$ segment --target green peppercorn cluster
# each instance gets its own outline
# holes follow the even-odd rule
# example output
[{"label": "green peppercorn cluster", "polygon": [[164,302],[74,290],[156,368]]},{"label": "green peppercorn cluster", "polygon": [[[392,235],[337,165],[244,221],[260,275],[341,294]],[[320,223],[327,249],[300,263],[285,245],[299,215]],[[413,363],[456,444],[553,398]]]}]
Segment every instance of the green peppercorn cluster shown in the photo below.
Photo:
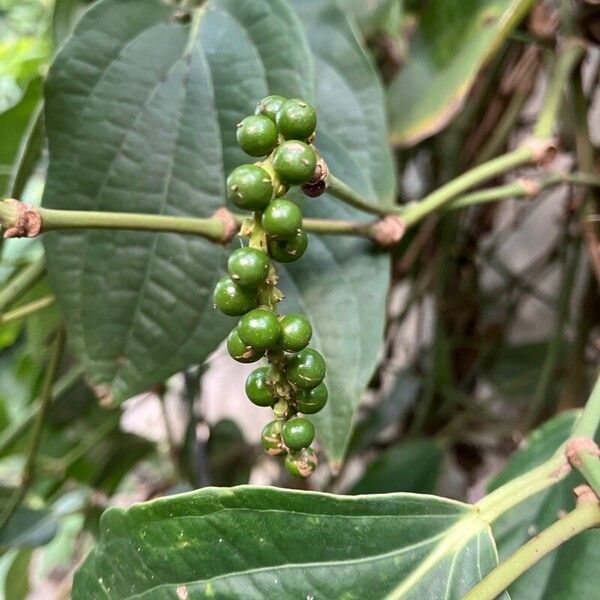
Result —
[{"label": "green peppercorn cluster", "polygon": [[276,287],[278,279],[275,263],[290,263],[299,259],[307,249],[308,239],[302,227],[303,216],[299,207],[285,196],[292,185],[307,185],[315,180],[319,158],[312,144],[315,138],[317,118],[314,108],[300,99],[288,99],[273,95],[263,99],[258,105],[254,114],[242,120],[237,129],[237,139],[240,146],[250,156],[262,158],[259,162],[239,166],[227,178],[227,196],[236,206],[254,213],[252,218],[245,219],[240,232],[241,237],[248,238],[248,245],[234,251],[228,259],[228,274],[217,283],[214,292],[214,305],[226,315],[241,317],[227,339],[228,352],[236,361],[250,363],[266,358],[269,365],[259,367],[249,375],[245,387],[248,398],[257,406],[273,408],[274,419],[264,427],[261,438],[264,449],[269,455],[286,455],[285,464],[289,474],[305,479],[316,469],[317,455],[310,446],[315,436],[314,425],[304,415],[317,413],[326,405],[329,391],[323,382],[326,370],[325,362],[320,353],[308,346],[312,336],[312,328],[308,319],[302,314],[278,315],[277,304],[284,296]]}]

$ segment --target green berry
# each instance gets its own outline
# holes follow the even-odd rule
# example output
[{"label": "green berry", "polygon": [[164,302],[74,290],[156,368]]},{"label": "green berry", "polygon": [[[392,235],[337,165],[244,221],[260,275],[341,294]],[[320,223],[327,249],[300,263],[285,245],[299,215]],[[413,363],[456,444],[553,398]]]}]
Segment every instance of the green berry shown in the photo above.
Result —
[{"label": "green berry", "polygon": [[292,99],[286,101],[281,107],[277,114],[276,121],[279,131],[285,139],[302,140],[308,139],[315,131],[317,124],[317,114],[313,107],[302,100],[298,99]]},{"label": "green berry", "polygon": [[247,289],[241,287],[228,276],[224,276],[215,286],[213,297],[215,307],[225,314],[231,316],[239,316],[246,313],[255,307],[257,302],[256,295],[256,291]]},{"label": "green berry", "polygon": [[289,314],[280,319],[281,331],[280,345],[288,352],[296,352],[306,348],[312,336],[312,327],[308,319],[304,316],[300,314]]},{"label": "green berry", "polygon": [[318,458],[316,453],[312,448],[308,447],[298,452],[289,453],[285,459],[285,466],[289,474],[297,478],[306,479],[314,472],[318,464]]},{"label": "green berry", "polygon": [[240,338],[236,327],[230,333],[227,339],[227,348],[230,356],[240,363],[252,363],[258,361],[264,354],[264,352],[250,347],[243,343]]},{"label": "green berry", "polygon": [[264,350],[274,346],[279,340],[281,333],[281,327],[276,315],[272,311],[262,308],[258,308],[249,312],[242,317],[238,324],[238,330],[240,338],[245,344],[255,349]]},{"label": "green berry", "polygon": [[261,438],[261,443],[267,454],[272,455],[279,455],[285,452],[282,436],[282,424],[280,420],[275,420],[266,424],[262,431]]},{"label": "green berry", "polygon": [[240,208],[253,211],[256,210],[263,210],[269,203],[273,195],[273,185],[271,177],[266,170],[256,165],[251,165],[247,164],[236,168],[227,178],[227,188],[228,198]]},{"label": "green berry", "polygon": [[251,402],[258,406],[265,407],[269,407],[275,405],[276,399],[268,383],[268,378],[270,371],[270,367],[261,367],[251,372],[246,381],[245,388],[246,393]]},{"label": "green berry", "polygon": [[234,280],[239,286],[254,288],[264,282],[267,276],[269,268],[269,260],[267,255],[262,251],[256,248],[245,247],[235,250],[230,256],[228,262],[228,271],[232,280]]},{"label": "green berry", "polygon": [[288,448],[292,450],[299,450],[310,446],[314,438],[315,432],[313,424],[307,419],[300,417],[293,417],[284,423],[282,430],[283,441]]},{"label": "green berry", "polygon": [[325,383],[320,383],[318,386],[310,390],[299,390],[296,399],[296,407],[299,412],[305,414],[315,414],[322,410],[326,404],[328,399],[328,390]]},{"label": "green berry", "polygon": [[276,122],[277,114],[287,99],[278,95],[270,95],[261,100],[256,109],[255,114],[265,116],[272,120],[274,123]]},{"label": "green berry", "polygon": [[245,118],[242,122],[238,124],[237,135],[237,141],[241,148],[248,154],[255,157],[269,155],[278,143],[278,131],[276,126],[270,118],[262,115],[253,115]]},{"label": "green berry", "polygon": [[302,213],[298,206],[292,202],[284,198],[280,198],[269,203],[262,216],[262,226],[266,233],[274,237],[285,239],[291,239],[296,235],[302,224]]},{"label": "green berry", "polygon": [[319,352],[311,348],[307,348],[291,356],[288,362],[286,373],[288,381],[298,388],[307,389],[311,389],[316,387],[323,381],[326,371],[326,366],[325,361]]},{"label": "green berry", "polygon": [[273,259],[281,263],[292,263],[302,257],[308,245],[308,237],[304,230],[299,230],[294,237],[288,240],[278,239],[273,239],[269,240],[268,248],[270,254]]},{"label": "green berry", "polygon": [[317,163],[317,158],[315,150],[310,146],[300,141],[286,141],[279,146],[273,156],[273,167],[278,177],[283,181],[290,184],[299,185],[306,183],[312,179],[314,175]]}]

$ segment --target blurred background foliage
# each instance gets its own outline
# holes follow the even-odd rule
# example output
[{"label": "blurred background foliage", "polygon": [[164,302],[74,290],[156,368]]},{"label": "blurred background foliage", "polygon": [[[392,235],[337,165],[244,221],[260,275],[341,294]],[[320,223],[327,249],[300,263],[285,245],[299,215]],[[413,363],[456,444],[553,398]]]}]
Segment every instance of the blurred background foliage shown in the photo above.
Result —
[{"label": "blurred background foliage", "polygon": [[[263,458],[256,442],[262,420],[225,381],[242,381],[243,373],[217,357],[126,403],[124,412],[102,408],[82,378],[74,356],[64,355],[38,455],[37,474],[21,507],[0,534],[0,588],[7,599],[67,597],[73,570],[92,543],[102,509],[206,485],[231,485],[254,482],[355,494],[400,491],[435,493],[459,499],[479,498],[490,475],[497,472],[531,429],[559,412],[582,406],[600,356],[598,276],[575,222],[583,192],[563,185],[526,202],[513,200],[429,217],[394,249],[385,341],[379,363],[363,401],[345,465],[336,474],[323,467],[307,484],[289,480],[274,461]],[[560,7],[552,2],[517,2],[513,0],[340,1],[378,68],[387,96],[390,141],[395,145],[400,204],[431,191],[466,169],[515,146],[534,121],[547,81],[547,69],[555,60]],[[87,3],[76,0],[0,0],[0,186],[6,194],[37,205],[41,200],[47,164],[42,111],[42,82],[53,56]],[[61,322],[43,275],[19,302],[6,307],[0,290],[0,311],[5,312],[39,299],[48,299],[47,307],[33,315],[0,326],[0,511],[5,509],[17,487],[36,416],[49,343]],[[600,55],[592,3],[568,3],[576,16],[573,26],[591,42],[583,69],[583,97],[568,93],[567,108],[580,100],[588,106],[593,171],[600,141]],[[13,240],[3,243],[0,282],[3,286],[43,254],[38,240]],[[566,110],[558,132],[562,148],[575,148],[573,121]],[[555,158],[558,166],[570,167],[578,158],[566,149]]]}]

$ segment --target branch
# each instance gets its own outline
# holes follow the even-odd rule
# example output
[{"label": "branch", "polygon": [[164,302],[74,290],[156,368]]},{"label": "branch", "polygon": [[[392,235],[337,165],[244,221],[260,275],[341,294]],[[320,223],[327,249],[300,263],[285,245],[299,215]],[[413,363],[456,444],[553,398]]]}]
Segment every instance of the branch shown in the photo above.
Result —
[{"label": "branch", "polygon": [[[43,276],[45,272],[45,266],[44,259],[40,258],[26,267],[15,276],[0,292],[0,313],[9,305],[21,297],[26,292],[34,286]],[[0,215],[0,224],[5,225]]]},{"label": "branch", "polygon": [[[552,457],[541,465],[501,486],[475,504],[482,519],[490,524],[506,512],[539,492],[550,487],[567,476],[571,471],[571,465],[565,453],[569,442],[560,446]],[[578,420],[573,429],[570,439],[581,438],[593,439],[600,422],[600,377],[598,377],[587,402]]]},{"label": "branch", "polygon": [[[80,229],[102,229],[181,233],[199,236],[216,243],[229,243],[246,217],[242,215],[234,215],[226,209],[221,209],[211,218],[195,218],[129,213],[61,210],[27,206],[13,199],[0,200],[0,224],[5,230],[5,237],[33,237],[49,231]],[[379,244],[385,245],[399,241],[401,235],[393,235],[391,241],[389,233],[390,225],[387,217],[375,221],[365,222],[344,220],[312,219],[308,218],[303,220],[303,226],[307,232],[336,235],[354,235],[368,238]],[[394,218],[395,229],[401,229],[400,222]]]},{"label": "branch", "polygon": [[545,98],[534,129],[534,136],[541,139],[549,138],[552,134],[561,103],[564,88],[573,70],[585,53],[586,47],[582,41],[576,38],[568,39],[561,50],[546,92]]},{"label": "branch", "polygon": [[[6,230],[5,235],[18,237],[25,236],[33,237],[48,231],[76,229],[101,229],[167,232],[196,235],[217,243],[229,243],[247,216],[231,214],[225,207],[211,218],[195,218],[129,213],[61,210],[26,206],[13,199],[0,200],[0,225]],[[392,245],[400,241],[407,226],[415,225],[425,216],[438,207],[447,210],[454,210],[510,198],[533,198],[547,188],[563,183],[593,187],[600,187],[600,177],[590,173],[555,173],[539,179],[520,179],[509,184],[481,190],[455,198],[453,193],[438,206],[437,202],[431,204],[425,209],[421,208],[423,201],[404,208],[383,212],[379,219],[367,222],[357,221],[307,218],[303,220],[303,228],[308,232],[332,235],[349,235],[367,238],[382,246]],[[28,215],[24,218],[33,224],[33,229],[24,222],[23,213]]]},{"label": "branch", "polygon": [[600,176],[588,173],[573,172],[575,173],[555,173],[538,179],[530,178],[521,178],[508,184],[480,190],[470,193],[451,201],[445,206],[446,210],[461,209],[506,199],[522,198],[531,199],[537,196],[543,191],[553,186],[568,183],[575,185],[594,187],[600,187]]},{"label": "branch", "polygon": [[48,295],[12,310],[0,315],[0,324],[4,324],[18,320],[26,317],[52,305],[55,301],[55,297],[51,295]]},{"label": "branch", "polygon": [[572,438],[584,437],[594,439],[600,423],[600,375],[596,381],[588,400],[572,432]]},{"label": "branch", "polygon": [[65,337],[64,330],[61,326],[53,343],[50,356],[44,378],[41,395],[40,408],[33,431],[30,445],[22,473],[21,485],[12,495],[0,516],[0,531],[19,507],[34,479],[35,474],[37,454],[46,418],[52,399],[52,389],[61,361]]},{"label": "branch", "polygon": [[566,455],[569,462],[573,467],[580,471],[600,501],[600,449],[596,443],[590,438],[574,438],[569,441],[566,448]]},{"label": "branch", "polygon": [[345,203],[364,212],[375,215],[384,216],[390,213],[389,208],[371,202],[337,178],[330,174],[326,178],[326,189],[329,194],[341,200]]},{"label": "branch", "polygon": [[600,503],[592,501],[583,503],[528,542],[495,568],[466,595],[463,600],[494,600],[520,576],[547,555],[558,547],[585,530],[600,526]]}]

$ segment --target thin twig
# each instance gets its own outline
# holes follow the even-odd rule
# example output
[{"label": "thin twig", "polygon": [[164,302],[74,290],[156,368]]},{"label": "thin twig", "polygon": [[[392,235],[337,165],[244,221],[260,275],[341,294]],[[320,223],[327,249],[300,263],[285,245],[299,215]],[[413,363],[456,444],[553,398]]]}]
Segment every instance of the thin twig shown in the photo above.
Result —
[{"label": "thin twig", "polygon": [[4,324],[24,318],[42,310],[54,304],[56,299],[53,295],[48,295],[36,300],[0,315],[0,324]]},{"label": "thin twig", "polygon": [[28,291],[42,278],[45,273],[45,265],[43,257],[39,259],[29,265],[19,272],[0,292],[0,313],[9,305],[17,300]]},{"label": "thin twig", "polygon": [[495,568],[466,595],[463,600],[492,600],[496,598],[524,573],[551,552],[572,538],[586,530],[600,525],[600,504],[593,502],[580,504],[572,511],[536,536],[528,542]]},{"label": "thin twig", "polygon": [[19,507],[35,477],[37,455],[48,410],[51,404],[52,394],[52,387],[58,371],[63,353],[65,336],[64,328],[62,326],[57,333],[50,351],[50,355],[44,378],[40,399],[41,407],[33,430],[32,437],[22,473],[21,485],[12,495],[0,516],[0,531]]}]

